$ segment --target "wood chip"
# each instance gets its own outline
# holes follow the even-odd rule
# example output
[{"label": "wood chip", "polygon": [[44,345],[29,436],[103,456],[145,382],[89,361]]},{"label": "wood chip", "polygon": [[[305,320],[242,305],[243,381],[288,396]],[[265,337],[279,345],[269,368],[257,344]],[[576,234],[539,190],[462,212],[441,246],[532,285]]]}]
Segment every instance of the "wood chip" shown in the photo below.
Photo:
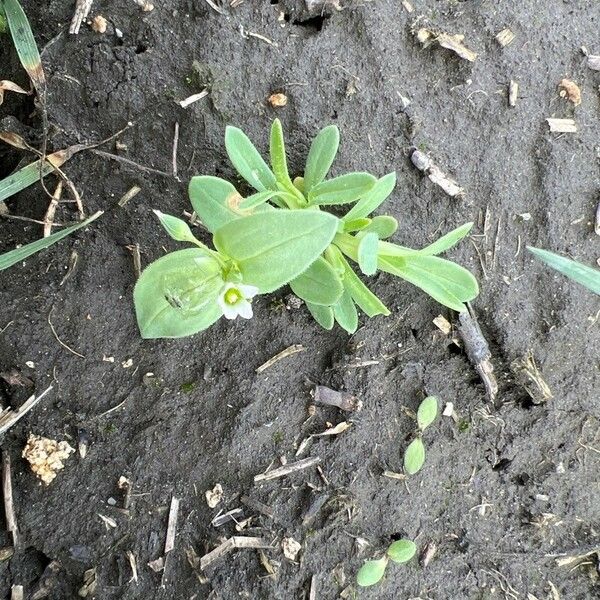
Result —
[{"label": "wood chip", "polygon": [[180,500],[173,496],[171,500],[166,538],[164,552],[165,556],[174,548],[175,542],[177,522]]},{"label": "wood chip", "polygon": [[24,587],[21,585],[12,585],[11,590],[11,600],[23,600],[24,596]]},{"label": "wood chip", "polygon": [[270,95],[268,99],[269,104],[274,108],[278,108],[283,107],[287,105],[288,99],[286,95],[282,93],[275,93]]},{"label": "wood chip", "polygon": [[452,327],[449,321],[442,315],[438,315],[433,321],[434,325],[441,331],[446,335],[450,334],[452,330]]},{"label": "wood chip", "polygon": [[561,97],[566,98],[576,106],[579,106],[581,103],[581,91],[578,85],[574,81],[567,79],[562,79],[559,85],[560,90],[561,88],[560,95]]},{"label": "wood chip", "polygon": [[600,71],[600,55],[588,55],[587,58],[587,66],[591,69],[596,71]]},{"label": "wood chip", "polygon": [[259,474],[254,477],[254,483],[256,484],[261,482],[268,481],[289,475],[313,466],[318,464],[322,461],[320,457],[314,457],[310,458],[304,459],[293,463],[289,463],[286,465],[275,469],[266,473]]},{"label": "wood chip", "polygon": [[411,155],[411,161],[415,167],[427,175],[430,180],[435,184],[441,187],[445,193],[452,197],[455,197],[464,194],[464,190],[453,179],[449,177],[433,162],[429,156],[416,148]]},{"label": "wood chip", "polygon": [[515,107],[517,102],[519,90],[519,83],[513,80],[511,80],[509,84],[509,88],[508,101],[510,107]]},{"label": "wood chip", "polygon": [[196,94],[194,94],[178,102],[178,103],[182,108],[186,108],[192,104],[200,100],[208,95],[208,90],[204,88],[204,90]]},{"label": "wood chip", "polygon": [[288,559],[295,562],[299,553],[302,548],[301,544],[291,537],[287,537],[282,539],[282,548],[284,556]]},{"label": "wood chip", "polygon": [[47,393],[53,389],[53,386],[50,386],[38,396],[32,395],[16,412],[9,408],[1,412],[0,413],[0,435],[3,434],[41,401]]},{"label": "wood chip", "polygon": [[83,584],[81,588],[79,588],[78,593],[79,596],[85,598],[93,596],[96,590],[97,584],[96,572],[96,568],[92,568],[85,571],[83,577]]},{"label": "wood chip", "polygon": [[496,35],[495,37],[498,43],[503,47],[505,47],[512,43],[516,37],[513,31],[509,28],[505,28]]},{"label": "wood chip", "polygon": [[565,118],[547,118],[546,120],[549,126],[551,132],[564,133],[574,133],[578,131],[576,123],[573,119]]},{"label": "wood chip", "polygon": [[153,571],[158,573],[164,569],[165,563],[164,557],[160,556],[157,560],[151,561],[147,563],[148,565]]},{"label": "wood chip", "polygon": [[305,351],[305,347],[299,344],[294,345],[290,346],[277,354],[268,360],[263,364],[256,369],[256,373],[261,373],[279,361],[287,357],[295,354],[301,352]]},{"label": "wood chip", "polygon": [[217,483],[212,490],[207,490],[205,493],[205,497],[208,505],[211,509],[216,507],[221,501],[223,497],[223,489],[221,484]]},{"label": "wood chip", "polygon": [[424,48],[436,43],[445,48],[454,52],[460,57],[470,62],[474,62],[478,55],[463,44],[464,39],[464,35],[459,34],[453,35],[427,28],[421,28],[416,32],[417,38]]},{"label": "wood chip", "polygon": [[233,536],[222,543],[209,553],[201,557],[200,562],[200,567],[203,571],[211,564],[224,556],[234,549],[271,549],[272,547],[267,541],[260,537]]}]

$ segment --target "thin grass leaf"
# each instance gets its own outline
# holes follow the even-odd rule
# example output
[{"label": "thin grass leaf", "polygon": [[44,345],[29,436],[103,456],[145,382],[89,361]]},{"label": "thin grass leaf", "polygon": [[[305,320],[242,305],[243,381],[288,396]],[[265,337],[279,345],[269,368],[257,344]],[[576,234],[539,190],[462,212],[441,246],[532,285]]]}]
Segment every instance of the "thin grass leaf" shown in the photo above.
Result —
[{"label": "thin grass leaf", "polygon": [[549,266],[559,272],[587,288],[596,294],[600,296],[600,270],[543,249],[527,246],[527,249],[537,258],[544,262]]},{"label": "thin grass leaf", "polygon": [[41,250],[45,249],[77,230],[86,226],[103,214],[103,211],[98,211],[86,220],[66,228],[47,237],[35,241],[24,246],[0,255],[0,271],[8,268],[36,253]]},{"label": "thin grass leaf", "polygon": [[55,171],[55,168],[59,168],[76,153],[88,147],[84,145],[73,145],[66,149],[58,151],[46,157],[46,160],[40,170],[40,160],[36,160],[23,168],[0,181],[0,202],[6,199],[40,180],[40,175],[43,177]]},{"label": "thin grass leaf", "polygon": [[46,81],[39,51],[28,20],[18,0],[0,0],[0,5],[3,9],[14,44],[21,63],[23,67],[27,72],[39,96],[44,99],[46,90]]}]

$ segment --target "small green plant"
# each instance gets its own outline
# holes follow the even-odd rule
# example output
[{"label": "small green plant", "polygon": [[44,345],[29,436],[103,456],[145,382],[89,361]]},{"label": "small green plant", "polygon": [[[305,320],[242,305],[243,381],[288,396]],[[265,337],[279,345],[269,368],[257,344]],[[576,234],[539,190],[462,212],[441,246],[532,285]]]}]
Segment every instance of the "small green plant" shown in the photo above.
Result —
[{"label": "small green plant", "polygon": [[[351,334],[358,328],[358,306],[368,317],[390,314],[389,310],[361,280],[349,262],[353,261],[366,276],[382,271],[404,278],[422,289],[439,302],[459,312],[478,294],[477,282],[471,273],[462,267],[438,256],[468,234],[473,224],[468,223],[452,231],[422,250],[414,250],[386,241],[397,229],[397,221],[389,215],[371,215],[391,193],[396,183],[395,172],[378,179],[368,173],[357,172],[326,179],[339,145],[339,132],[336,126],[325,127],[317,136],[310,147],[304,176],[291,179],[288,169],[281,123],[276,119],[271,127],[269,167],[246,135],[236,127],[226,127],[225,144],[229,158],[241,177],[257,191],[244,199],[230,182],[211,176],[194,176],[189,185],[190,199],[196,213],[212,235],[213,250],[198,240],[184,221],[156,211],[157,217],[174,240],[194,244],[194,248],[176,251],[159,259],[144,270],[135,288],[134,299],[139,327],[143,338],[176,337],[187,336],[206,329],[224,315],[227,319],[252,317],[251,299],[256,295],[270,293],[287,284],[304,301],[315,320],[327,330],[336,322]],[[331,206],[355,204],[342,218],[326,212]]]},{"label": "small green plant", "polygon": [[384,556],[379,559],[366,561],[359,570],[357,574],[357,582],[360,587],[367,587],[377,584],[382,578],[385,572],[387,565],[390,560],[399,564],[405,563],[409,561],[415,556],[417,549],[413,541],[406,539],[401,539],[390,544]]},{"label": "small green plant", "polygon": [[404,456],[404,470],[409,475],[415,475],[422,467],[425,460],[425,447],[422,440],[422,435],[425,429],[435,421],[438,411],[438,399],[434,396],[429,396],[422,401],[418,408],[417,417],[418,430],[416,436],[409,445],[406,450]]},{"label": "small green plant", "polygon": [[587,288],[596,294],[600,296],[600,270],[543,249],[540,249],[528,246],[527,248],[535,257],[544,262],[552,268]]}]

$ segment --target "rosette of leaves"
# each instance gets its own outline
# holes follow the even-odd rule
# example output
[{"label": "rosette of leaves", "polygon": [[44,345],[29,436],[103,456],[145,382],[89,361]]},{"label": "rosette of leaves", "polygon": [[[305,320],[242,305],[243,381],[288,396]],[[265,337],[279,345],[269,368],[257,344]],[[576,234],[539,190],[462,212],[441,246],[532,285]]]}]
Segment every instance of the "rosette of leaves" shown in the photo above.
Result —
[{"label": "rosette of leaves", "polygon": [[[369,173],[359,172],[327,178],[339,146],[338,127],[329,126],[320,131],[311,145],[303,177],[290,178],[281,124],[277,118],[270,129],[270,166],[244,133],[236,127],[226,127],[225,144],[229,158],[240,175],[255,191],[244,198],[229,181],[211,176],[195,176],[189,183],[189,195],[195,212],[213,237],[214,250],[202,245],[187,231],[183,240],[197,247],[167,255],[149,266],[142,274],[134,294],[139,326],[144,337],[175,337],[192,334],[211,325],[221,316],[215,299],[224,282],[232,280],[258,288],[259,293],[269,293],[286,284],[304,301],[315,320],[327,330],[336,322],[352,334],[358,327],[358,308],[369,317],[391,314],[388,309],[360,278],[355,269],[368,276],[383,271],[402,278],[419,287],[440,303],[458,311],[478,295],[478,284],[472,274],[462,267],[439,256],[468,234],[473,224],[468,223],[452,231],[424,249],[415,250],[387,241],[397,230],[397,221],[389,215],[372,215],[392,192],[396,182],[395,172],[378,179]],[[353,205],[342,217],[335,216],[327,210],[342,205]]]},{"label": "rosette of leaves", "polygon": [[360,587],[368,587],[377,584],[383,577],[388,564],[390,560],[401,565],[408,562],[416,555],[417,547],[413,541],[406,539],[401,539],[390,544],[384,556],[379,559],[366,561],[361,567],[357,574],[357,582]]}]

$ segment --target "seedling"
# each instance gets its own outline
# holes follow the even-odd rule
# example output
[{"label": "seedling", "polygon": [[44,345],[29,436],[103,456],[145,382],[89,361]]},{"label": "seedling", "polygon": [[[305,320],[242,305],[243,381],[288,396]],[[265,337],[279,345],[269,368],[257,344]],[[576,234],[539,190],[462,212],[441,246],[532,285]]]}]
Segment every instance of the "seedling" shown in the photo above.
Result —
[{"label": "seedling", "polygon": [[425,460],[425,447],[422,440],[422,435],[425,429],[435,421],[438,411],[438,399],[434,396],[429,396],[423,400],[419,406],[417,413],[417,418],[418,430],[416,436],[406,449],[404,456],[404,470],[409,475],[415,475],[422,467]]},{"label": "seedling", "polygon": [[540,249],[528,246],[528,250],[537,258],[546,263],[547,265],[587,288],[598,295],[600,295],[600,271],[597,269],[584,264],[551,252],[547,250]]},{"label": "seedling", "polygon": [[[401,277],[421,288],[439,302],[457,311],[465,310],[464,304],[478,295],[478,285],[472,274],[462,267],[439,256],[468,234],[473,224],[468,223],[452,231],[422,250],[414,250],[386,241],[397,229],[397,221],[389,215],[371,215],[392,192],[396,182],[395,172],[378,179],[368,173],[357,172],[326,179],[339,145],[339,130],[334,126],[325,127],[312,142],[303,177],[291,178],[288,171],[281,122],[276,119],[272,125],[270,141],[270,167],[263,159],[248,137],[239,129],[227,126],[225,138],[226,150],[236,170],[256,191],[244,199],[228,181],[212,176],[196,176],[190,181],[189,194],[195,212],[213,236],[211,248],[199,241],[184,221],[157,211],[157,216],[169,234],[176,240],[193,244],[195,248],[177,251],[154,262],[142,273],[134,292],[137,319],[143,338],[187,336],[207,328],[221,317],[252,316],[251,299],[254,295],[270,293],[287,284],[304,301],[315,320],[327,330],[336,322],[352,334],[358,327],[358,307],[368,316],[389,315],[390,311],[361,280],[349,262],[354,262],[365,276],[382,271]],[[354,204],[341,218],[327,211],[331,206]]]},{"label": "seedling", "polygon": [[399,564],[405,563],[411,560],[416,553],[417,549],[413,541],[405,539],[401,539],[392,543],[388,548],[385,555],[379,559],[366,561],[359,570],[357,574],[357,582],[360,587],[367,587],[377,584],[382,578],[385,572],[387,565],[390,560]]}]

